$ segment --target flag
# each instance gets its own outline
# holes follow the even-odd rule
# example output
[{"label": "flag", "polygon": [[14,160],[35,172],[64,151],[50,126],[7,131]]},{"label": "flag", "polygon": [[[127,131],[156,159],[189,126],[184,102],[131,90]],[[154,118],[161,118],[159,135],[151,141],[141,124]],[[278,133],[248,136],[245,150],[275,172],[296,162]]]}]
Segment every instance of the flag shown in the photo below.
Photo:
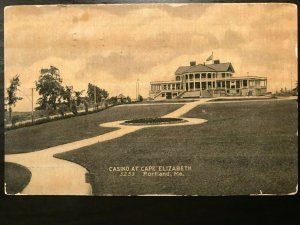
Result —
[{"label": "flag", "polygon": [[213,55],[211,55],[205,60],[208,61],[209,61],[213,59]]}]

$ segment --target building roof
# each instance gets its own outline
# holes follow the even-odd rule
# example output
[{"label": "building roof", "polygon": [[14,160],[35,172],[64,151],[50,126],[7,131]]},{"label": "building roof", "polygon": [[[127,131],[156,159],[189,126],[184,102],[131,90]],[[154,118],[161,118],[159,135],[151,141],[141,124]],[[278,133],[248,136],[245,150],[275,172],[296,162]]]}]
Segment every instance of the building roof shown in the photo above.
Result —
[{"label": "building roof", "polygon": [[186,72],[185,70],[185,74],[187,72],[215,72],[215,69],[212,68],[202,64],[199,64],[195,66],[190,66],[188,70]]},{"label": "building roof", "polygon": [[182,66],[178,67],[178,68],[175,73],[176,74],[182,74],[186,72],[184,71],[186,71],[192,66]]},{"label": "building roof", "polygon": [[224,72],[228,71],[235,72],[233,68],[231,63],[221,63],[217,64],[210,64],[206,66],[209,67],[213,69],[218,72]]},{"label": "building roof", "polygon": [[220,63],[216,64],[209,64],[203,65],[205,64],[199,64],[195,66],[181,66],[176,70],[175,75],[180,75],[185,73],[194,72],[225,72],[229,71],[231,72],[235,72],[233,68],[231,63]]}]

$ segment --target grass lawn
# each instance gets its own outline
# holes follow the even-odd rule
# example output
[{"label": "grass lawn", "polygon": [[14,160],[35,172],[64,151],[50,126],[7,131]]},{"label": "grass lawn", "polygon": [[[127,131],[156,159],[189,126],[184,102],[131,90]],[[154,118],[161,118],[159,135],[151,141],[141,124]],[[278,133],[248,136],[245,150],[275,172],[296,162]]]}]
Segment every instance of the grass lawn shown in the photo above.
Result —
[{"label": "grass lawn", "polygon": [[[72,151],[56,155],[56,157],[79,163],[90,171],[94,195],[104,195],[172,194],[185,195],[244,195],[262,193],[284,194],[294,192],[297,184],[297,149],[298,145],[296,133],[297,129],[297,101],[267,101],[208,104],[200,106],[187,113],[184,117],[194,117],[207,119],[206,124],[172,127],[159,127],[147,128],[127,135],[120,138]],[[109,171],[109,167],[134,166],[154,166],[157,171],[158,166],[177,166],[175,165],[190,166],[192,170],[183,172],[184,176],[161,176],[143,176],[142,172],[138,170],[133,176],[119,176],[125,173]]]},{"label": "grass lawn", "polygon": [[208,102],[213,102],[228,101],[246,101],[261,100],[268,100],[272,98],[268,97],[248,97],[250,98],[240,97],[228,98],[224,97],[226,98],[218,98],[209,100]]},{"label": "grass lawn", "polygon": [[173,111],[182,106],[183,105],[172,105],[168,104],[168,105],[147,106],[147,105],[112,107],[98,113],[75,117],[51,122],[47,123],[18,129],[5,132],[5,154],[17,153],[21,153],[39,150],[54,146],[71,142],[95,136],[117,129],[115,128],[109,128],[99,127],[100,123],[108,122],[127,119],[136,119],[153,116],[155,117],[159,117]]},{"label": "grass lawn", "polygon": [[6,190],[7,194],[13,194],[20,193],[26,186],[29,182],[31,178],[31,172],[25,167],[18,164],[12,163],[5,163],[5,176]]}]

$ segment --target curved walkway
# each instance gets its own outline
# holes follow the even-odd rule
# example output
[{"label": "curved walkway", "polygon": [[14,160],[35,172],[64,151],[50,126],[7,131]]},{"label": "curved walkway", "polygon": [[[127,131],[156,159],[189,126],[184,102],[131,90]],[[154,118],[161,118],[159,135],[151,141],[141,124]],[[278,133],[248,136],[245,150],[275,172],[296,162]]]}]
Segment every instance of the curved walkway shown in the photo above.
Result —
[{"label": "curved walkway", "polygon": [[[170,124],[134,126],[132,125],[129,126],[120,124],[125,121],[118,121],[101,124],[99,126],[108,127],[117,127],[121,129],[94,137],[57,146],[34,152],[18,154],[11,154],[5,155],[5,162],[12,162],[20,164],[28,168],[32,174],[31,180],[27,186],[20,194],[35,195],[92,195],[91,185],[86,182],[85,174],[89,171],[76,163],[52,157],[56,154],[69,151],[84,147],[101,142],[111,140],[147,127],[164,126],[178,126],[200,124],[207,121],[203,119],[193,118],[183,118],[188,122],[182,123]],[[185,105],[171,113],[170,113],[162,117],[179,117],[186,113],[195,107],[211,99],[201,99],[197,101],[186,103]]]}]

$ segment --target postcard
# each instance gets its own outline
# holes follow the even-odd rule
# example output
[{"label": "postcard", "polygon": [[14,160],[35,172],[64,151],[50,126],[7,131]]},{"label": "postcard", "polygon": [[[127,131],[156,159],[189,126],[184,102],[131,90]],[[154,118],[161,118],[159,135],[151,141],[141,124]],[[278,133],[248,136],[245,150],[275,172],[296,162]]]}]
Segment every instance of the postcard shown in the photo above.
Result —
[{"label": "postcard", "polygon": [[111,4],[6,6],[4,14],[5,168],[4,192],[9,195],[81,195],[104,196],[180,196],[279,195],[292,195],[298,192],[298,73],[297,5],[292,4],[237,4]]}]

